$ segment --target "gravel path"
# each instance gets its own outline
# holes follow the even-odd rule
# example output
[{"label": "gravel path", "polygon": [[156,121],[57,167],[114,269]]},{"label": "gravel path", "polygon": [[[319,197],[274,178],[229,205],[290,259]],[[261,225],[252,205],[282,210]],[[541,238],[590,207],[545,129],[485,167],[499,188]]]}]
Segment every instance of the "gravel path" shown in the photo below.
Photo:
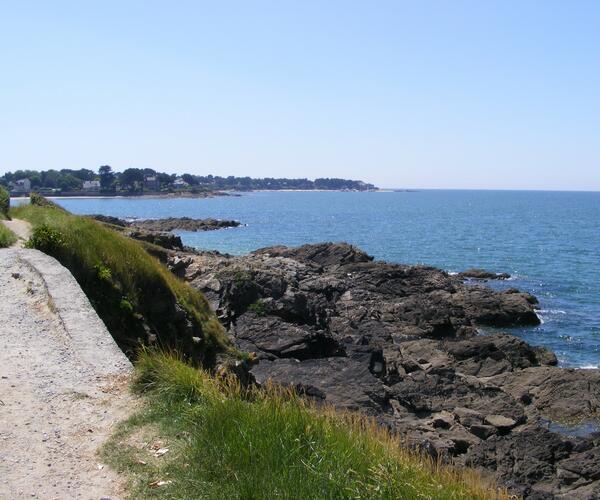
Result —
[{"label": "gravel path", "polygon": [[113,425],[127,416],[135,406],[135,401],[125,388],[132,366],[116,345],[71,274],[54,259],[35,250],[12,248],[0,250],[0,499],[38,498],[51,499],[80,499],[120,498],[121,486],[117,475],[99,462],[97,450],[110,434]]}]

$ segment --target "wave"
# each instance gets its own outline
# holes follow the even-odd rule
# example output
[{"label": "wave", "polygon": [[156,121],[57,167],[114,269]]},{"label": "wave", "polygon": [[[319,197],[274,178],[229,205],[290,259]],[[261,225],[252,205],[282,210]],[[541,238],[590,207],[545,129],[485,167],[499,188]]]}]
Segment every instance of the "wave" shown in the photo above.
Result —
[{"label": "wave", "polygon": [[542,314],[560,314],[564,315],[567,314],[566,311],[557,309],[540,309],[535,311],[537,312],[535,313]]},{"label": "wave", "polygon": [[599,367],[598,365],[594,365],[588,364],[590,365],[584,365],[579,368],[583,369],[598,369]]}]

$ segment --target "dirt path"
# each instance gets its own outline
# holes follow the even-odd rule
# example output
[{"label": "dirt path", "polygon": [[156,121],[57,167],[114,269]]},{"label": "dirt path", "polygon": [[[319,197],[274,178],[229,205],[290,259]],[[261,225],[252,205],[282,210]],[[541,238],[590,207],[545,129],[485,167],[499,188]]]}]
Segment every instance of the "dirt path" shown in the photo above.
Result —
[{"label": "dirt path", "polygon": [[96,451],[107,438],[114,424],[127,416],[134,409],[135,402],[125,389],[131,367],[106,330],[71,274],[55,260],[35,250],[12,248],[0,250],[0,499],[38,498],[51,499],[84,499],[119,498],[121,487],[117,475],[101,464]]},{"label": "dirt path", "polygon": [[16,219],[14,219],[9,221],[5,220],[0,221],[4,225],[9,229],[15,233],[19,239],[11,248],[22,248],[24,243],[28,240],[31,235],[31,226],[27,221]]}]

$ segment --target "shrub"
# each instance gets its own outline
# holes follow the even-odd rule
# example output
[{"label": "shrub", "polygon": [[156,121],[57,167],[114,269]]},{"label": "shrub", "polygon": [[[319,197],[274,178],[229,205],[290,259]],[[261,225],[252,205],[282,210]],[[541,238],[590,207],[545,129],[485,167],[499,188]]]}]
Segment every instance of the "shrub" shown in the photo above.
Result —
[{"label": "shrub", "polygon": [[265,303],[259,300],[249,305],[248,310],[253,312],[257,315],[262,317],[266,315],[267,313],[267,309]]},{"label": "shrub", "polygon": [[0,219],[5,218],[9,218],[10,200],[10,195],[8,191],[4,187],[0,186]]},{"label": "shrub", "polygon": [[58,252],[61,248],[65,246],[65,239],[61,232],[47,224],[43,224],[34,228],[30,239],[26,242],[25,247],[37,249],[45,253],[52,254]]},{"label": "shrub", "polygon": [[17,238],[15,234],[1,223],[0,224],[0,248],[4,248],[9,247],[17,241]]}]

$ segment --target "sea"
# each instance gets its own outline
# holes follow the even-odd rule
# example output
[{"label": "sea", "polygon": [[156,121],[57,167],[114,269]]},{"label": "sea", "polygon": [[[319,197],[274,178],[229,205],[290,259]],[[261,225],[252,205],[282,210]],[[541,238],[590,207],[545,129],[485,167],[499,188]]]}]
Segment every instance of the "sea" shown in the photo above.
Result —
[{"label": "sea", "polygon": [[474,267],[511,274],[511,280],[488,283],[496,288],[516,287],[534,294],[540,301],[538,313],[542,323],[535,327],[503,329],[524,339],[531,344],[548,347],[556,353],[562,367],[597,368],[600,364],[600,192],[480,191],[439,190],[401,191],[377,192],[256,192],[213,198],[88,198],[55,200],[76,214],[101,214],[127,218],[149,218],[180,217],[234,219],[243,223],[241,227],[209,232],[180,232],[184,244],[201,249],[208,249],[240,255],[262,247],[277,245],[293,246],[322,241],[345,241],[358,246],[376,258],[396,263],[421,264],[438,267],[452,273]]}]

